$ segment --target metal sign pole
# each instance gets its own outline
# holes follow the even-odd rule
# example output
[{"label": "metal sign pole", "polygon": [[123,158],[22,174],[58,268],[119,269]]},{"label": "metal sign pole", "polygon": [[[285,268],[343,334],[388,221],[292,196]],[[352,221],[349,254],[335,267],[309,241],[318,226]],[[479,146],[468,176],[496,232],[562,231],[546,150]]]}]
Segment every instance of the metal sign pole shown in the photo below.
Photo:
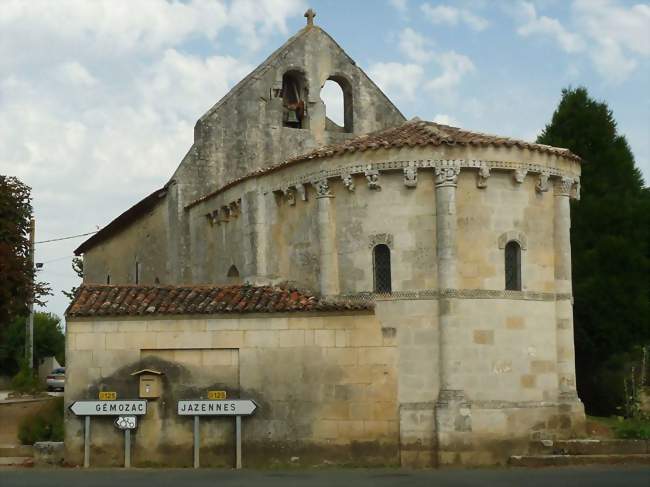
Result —
[{"label": "metal sign pole", "polygon": [[89,468],[90,450],[90,416],[85,416],[84,445],[84,468]]},{"label": "metal sign pole", "polygon": [[194,468],[199,468],[199,453],[200,441],[199,420],[200,416],[196,415],[194,417]]},{"label": "metal sign pole", "polygon": [[124,431],[125,447],[125,457],[124,464],[125,468],[130,468],[131,466],[131,430],[129,429],[125,429]]},{"label": "metal sign pole", "polygon": [[242,469],[241,434],[241,416],[237,415],[236,418],[236,469]]}]

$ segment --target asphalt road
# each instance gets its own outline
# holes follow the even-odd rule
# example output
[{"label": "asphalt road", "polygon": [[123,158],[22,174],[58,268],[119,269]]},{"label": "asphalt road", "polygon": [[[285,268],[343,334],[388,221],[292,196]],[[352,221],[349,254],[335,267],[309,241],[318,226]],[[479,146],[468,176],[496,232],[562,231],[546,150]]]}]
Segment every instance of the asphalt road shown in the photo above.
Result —
[{"label": "asphalt road", "polygon": [[492,469],[411,471],[407,470],[359,469],[346,470],[322,469],[279,471],[243,471],[202,469],[197,470],[185,469],[134,469],[129,471],[113,469],[52,469],[48,470],[26,469],[0,470],[0,487],[40,487],[45,486],[68,487],[193,487],[197,486],[240,487],[246,486],[281,487],[348,487],[382,487],[386,486],[417,487],[597,487],[605,486],[650,487],[650,467],[578,467],[531,469]]}]

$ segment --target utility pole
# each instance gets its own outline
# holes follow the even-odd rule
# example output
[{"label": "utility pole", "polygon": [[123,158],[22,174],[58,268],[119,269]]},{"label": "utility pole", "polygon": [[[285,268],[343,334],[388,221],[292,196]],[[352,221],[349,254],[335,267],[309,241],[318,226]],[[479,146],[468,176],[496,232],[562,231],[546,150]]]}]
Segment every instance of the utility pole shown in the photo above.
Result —
[{"label": "utility pole", "polygon": [[30,248],[29,263],[33,278],[32,279],[32,288],[29,305],[30,312],[26,323],[25,350],[25,358],[30,369],[33,369],[33,330],[34,308],[34,299],[35,269],[34,265],[35,259],[35,220],[33,217],[30,222]]}]

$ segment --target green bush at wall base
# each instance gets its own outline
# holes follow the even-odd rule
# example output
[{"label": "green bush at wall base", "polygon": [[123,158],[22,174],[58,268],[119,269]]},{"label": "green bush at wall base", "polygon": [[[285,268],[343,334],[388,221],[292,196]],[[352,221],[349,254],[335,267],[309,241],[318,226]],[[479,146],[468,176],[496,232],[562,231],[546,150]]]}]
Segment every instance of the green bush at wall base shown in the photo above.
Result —
[{"label": "green bush at wall base", "polygon": [[63,417],[63,398],[59,397],[48,402],[47,406],[40,411],[22,419],[19,425],[18,437],[21,443],[25,445],[30,445],[40,441],[63,441],[64,436]]},{"label": "green bush at wall base", "polygon": [[625,419],[614,426],[614,430],[618,438],[631,439],[643,439],[650,440],[650,420],[638,419]]}]

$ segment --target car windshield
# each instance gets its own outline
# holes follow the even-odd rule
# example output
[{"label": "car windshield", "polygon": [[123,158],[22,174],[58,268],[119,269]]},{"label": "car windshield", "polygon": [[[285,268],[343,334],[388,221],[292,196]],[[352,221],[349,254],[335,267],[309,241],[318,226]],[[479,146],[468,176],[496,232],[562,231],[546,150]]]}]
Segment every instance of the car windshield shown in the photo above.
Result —
[{"label": "car windshield", "polygon": [[52,373],[55,374],[64,374],[65,372],[65,368],[56,368],[58,369],[54,369]]}]

